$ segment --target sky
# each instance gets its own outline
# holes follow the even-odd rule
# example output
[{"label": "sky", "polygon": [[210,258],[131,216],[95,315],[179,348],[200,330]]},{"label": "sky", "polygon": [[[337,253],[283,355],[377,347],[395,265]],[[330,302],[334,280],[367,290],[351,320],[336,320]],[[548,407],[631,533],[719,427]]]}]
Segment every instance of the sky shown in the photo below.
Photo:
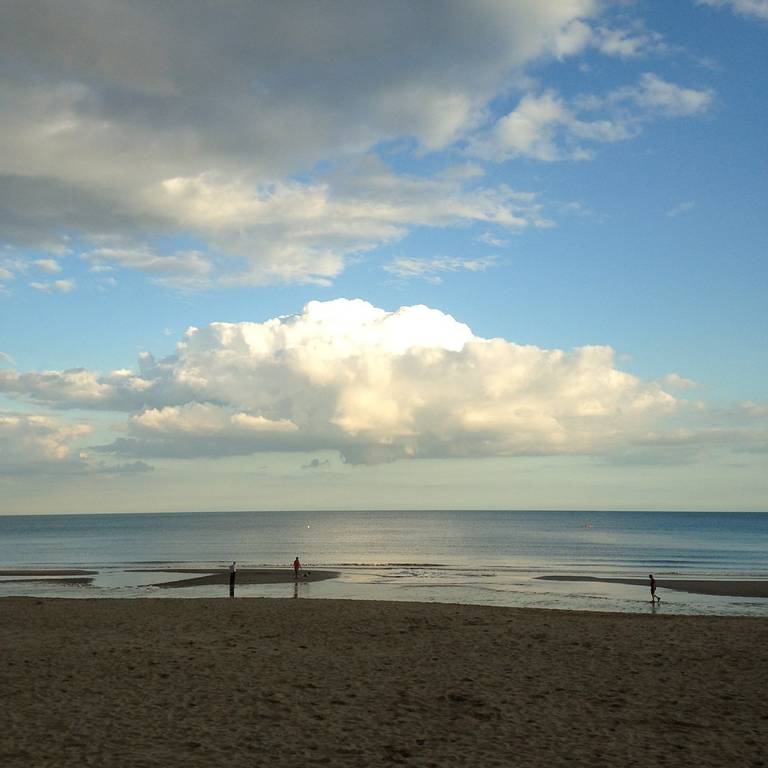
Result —
[{"label": "sky", "polygon": [[768,511],[768,94],[768,0],[558,0],[512,0],[199,2],[134,0],[6,0],[0,14],[0,514],[290,509],[610,509]]}]

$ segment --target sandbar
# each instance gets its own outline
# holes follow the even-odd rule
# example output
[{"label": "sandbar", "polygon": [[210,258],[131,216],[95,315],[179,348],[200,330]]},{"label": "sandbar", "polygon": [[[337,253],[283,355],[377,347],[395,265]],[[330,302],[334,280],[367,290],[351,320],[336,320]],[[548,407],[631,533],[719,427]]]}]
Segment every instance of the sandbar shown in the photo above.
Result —
[{"label": "sandbar", "polygon": [[688,768],[701,765],[711,768],[765,765],[768,752],[768,617],[664,616],[663,609],[643,615],[370,601],[225,597],[216,600],[0,598],[1,764],[6,768],[37,766],[164,767],[242,766],[355,768],[400,765],[428,768],[450,766],[539,768],[614,766]]},{"label": "sandbar", "polygon": [[50,577],[61,576],[78,576],[95,575],[99,572],[94,570],[70,569],[0,569],[0,576],[46,576]]},{"label": "sandbar", "polygon": [[69,585],[85,585],[93,583],[93,577],[36,577],[33,578],[0,579],[0,583],[10,583],[14,584],[21,583],[55,583]]},{"label": "sandbar", "polygon": [[[297,580],[292,569],[255,569],[243,568],[237,570],[236,585],[251,584],[289,583],[294,581],[307,582],[321,581],[338,577],[339,573],[334,571],[310,570],[301,571]],[[213,572],[209,569],[132,569],[132,572],[173,574],[178,573],[203,573],[203,576],[160,582],[150,585],[161,588],[182,588],[213,585],[227,584],[229,580],[229,571],[225,569]]]},{"label": "sandbar", "polygon": [[[705,580],[683,579],[657,579],[657,586],[658,590],[665,589],[715,596],[725,596],[751,598],[768,598],[768,580]],[[535,577],[542,580],[582,582],[613,583],[635,585],[649,587],[649,580],[640,578],[617,578],[582,576],[553,575]]]}]

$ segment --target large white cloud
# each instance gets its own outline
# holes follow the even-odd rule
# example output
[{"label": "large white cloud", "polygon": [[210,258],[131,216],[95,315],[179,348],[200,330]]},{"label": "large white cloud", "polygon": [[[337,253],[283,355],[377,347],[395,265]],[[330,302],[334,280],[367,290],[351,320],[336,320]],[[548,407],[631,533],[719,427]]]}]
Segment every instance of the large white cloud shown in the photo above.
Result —
[{"label": "large white cloud", "polygon": [[300,315],[274,318],[261,323],[217,323],[189,330],[173,356],[157,361],[145,356],[140,372],[117,371],[105,376],[82,370],[26,374],[0,370],[0,390],[60,407],[123,409],[131,414],[125,426],[126,434],[102,449],[132,457],[246,454],[258,451],[336,449],[350,462],[372,462],[412,457],[604,453],[642,438],[660,417],[674,413],[679,403],[657,383],[643,381],[616,368],[611,348],[585,347],[566,352],[477,337],[470,328],[438,310],[416,305],[389,312],[359,300],[310,302]]}]

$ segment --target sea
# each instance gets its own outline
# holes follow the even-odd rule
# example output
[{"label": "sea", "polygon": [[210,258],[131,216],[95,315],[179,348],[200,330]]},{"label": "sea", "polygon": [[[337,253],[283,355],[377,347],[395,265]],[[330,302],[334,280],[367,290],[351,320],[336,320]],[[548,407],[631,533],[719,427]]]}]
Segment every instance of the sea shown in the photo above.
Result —
[{"label": "sea", "polygon": [[661,589],[662,603],[651,605],[647,586],[595,582],[542,580],[540,576],[581,576],[668,579],[768,580],[768,513],[553,511],[443,511],[222,512],[0,516],[0,569],[90,569],[97,572],[89,584],[0,576],[0,596],[181,598],[225,596],[219,586],[161,589],[151,584],[180,578],[179,574],[148,573],[141,569],[222,568],[235,559],[240,567],[289,568],[297,555],[306,569],[338,570],[339,577],[328,581],[238,586],[235,597],[367,599],[530,607],[575,610],[681,614],[768,615],[768,599],[706,596]]}]

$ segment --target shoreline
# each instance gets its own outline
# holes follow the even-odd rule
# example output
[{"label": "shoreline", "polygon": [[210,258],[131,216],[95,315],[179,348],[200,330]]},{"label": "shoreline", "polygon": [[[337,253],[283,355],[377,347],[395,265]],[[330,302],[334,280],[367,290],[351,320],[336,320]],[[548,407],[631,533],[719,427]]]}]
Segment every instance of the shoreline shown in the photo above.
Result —
[{"label": "shoreline", "polygon": [[369,601],[242,598],[76,600],[9,597],[0,599],[0,645],[4,650],[4,698],[7,714],[0,740],[4,768],[51,764],[117,766],[136,764],[196,767],[237,763],[289,768],[297,765],[370,766],[558,766],[633,765],[637,768],[760,765],[768,745],[768,723],[763,694],[768,682],[768,618],[610,614],[466,605]]},{"label": "shoreline", "polygon": [[[665,589],[703,595],[727,597],[768,598],[768,580],[686,579],[662,579],[656,579],[657,589]],[[649,579],[631,578],[604,577],[553,575],[543,575],[534,578],[543,581],[557,581],[589,583],[612,583],[649,587]]]},{"label": "shoreline", "polygon": [[[671,579],[661,577],[656,580],[658,589],[721,597],[768,599],[768,579],[695,579],[687,578]],[[176,589],[200,586],[227,585],[229,578],[228,568],[166,568],[125,568],[124,572],[168,575],[185,574],[184,578],[150,583],[146,585],[163,589]],[[337,578],[343,573],[338,570],[319,569],[315,570],[302,569],[297,580],[291,568],[246,568],[238,568],[236,585],[247,585],[318,582]],[[93,569],[36,569],[22,568],[18,569],[0,568],[0,583],[36,583],[88,584],[101,572]],[[559,582],[621,584],[648,588],[648,579],[623,577],[598,577],[586,575],[570,575],[546,574],[531,577],[533,581],[554,581]]]}]

